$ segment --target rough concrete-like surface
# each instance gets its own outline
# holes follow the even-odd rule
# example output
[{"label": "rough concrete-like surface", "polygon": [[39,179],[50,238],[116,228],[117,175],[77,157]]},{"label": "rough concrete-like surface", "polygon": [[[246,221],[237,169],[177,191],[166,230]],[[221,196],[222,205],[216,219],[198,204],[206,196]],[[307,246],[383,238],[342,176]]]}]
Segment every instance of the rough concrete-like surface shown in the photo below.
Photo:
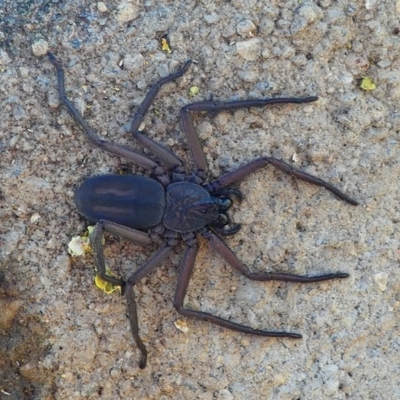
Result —
[{"label": "rough concrete-like surface", "polygon": [[[400,396],[399,282],[400,240],[399,226],[400,36],[400,1],[230,1],[112,1],[101,3],[85,1],[5,1],[0,1],[0,291],[3,314],[0,332],[1,359],[0,399],[394,399]],[[308,285],[252,282],[237,274],[202,242],[186,304],[255,327],[302,332],[302,340],[272,339],[248,336],[195,320],[187,320],[188,333],[180,332],[174,324],[180,317],[171,306],[182,248],[178,248],[165,265],[137,286],[141,335],[149,351],[148,368],[138,369],[139,352],[133,342],[127,321],[125,299],[115,295],[105,295],[93,286],[94,262],[91,256],[71,259],[66,252],[71,237],[82,233],[88,223],[75,211],[73,191],[87,176],[129,169],[125,162],[91,147],[58,100],[55,71],[44,54],[50,48],[65,65],[67,94],[93,127],[106,139],[135,146],[128,134],[120,131],[144,97],[149,86],[191,58],[197,61],[184,77],[162,89],[145,122],[148,135],[169,147],[191,167],[187,144],[179,127],[178,112],[182,104],[211,98],[226,100],[278,96],[320,96],[313,104],[281,106],[194,118],[213,178],[261,155],[273,155],[334,184],[361,202],[357,208],[340,201],[324,190],[295,180],[267,167],[239,185],[246,197],[241,206],[233,208],[233,220],[242,223],[242,230],[226,242],[252,270],[283,270],[301,274],[340,271],[351,273],[348,279]],[[144,249],[108,235],[105,248],[109,267],[126,277],[156,249]],[[376,83],[375,91],[360,90],[359,80],[366,75]],[[158,39],[167,32],[174,52],[162,52]],[[190,98],[189,87],[199,86],[200,93]],[[144,173],[133,166],[132,172]]]}]

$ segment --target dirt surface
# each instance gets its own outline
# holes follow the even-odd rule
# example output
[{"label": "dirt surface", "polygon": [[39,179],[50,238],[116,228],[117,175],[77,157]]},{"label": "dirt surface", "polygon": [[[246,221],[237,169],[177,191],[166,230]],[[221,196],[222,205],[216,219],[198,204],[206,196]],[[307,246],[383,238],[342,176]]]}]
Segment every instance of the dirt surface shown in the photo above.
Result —
[{"label": "dirt surface", "polygon": [[[0,399],[326,399],[394,399],[400,396],[399,282],[400,238],[399,227],[400,35],[400,1],[240,1],[115,1],[0,1],[0,305]],[[55,70],[44,53],[50,49],[65,65],[67,95],[101,136],[110,141],[137,146],[123,127],[132,116],[152,83],[174,71],[188,59],[196,61],[183,77],[163,88],[146,118],[144,131],[183,159],[189,171],[193,168],[187,142],[180,129],[179,110],[186,103],[210,99],[227,100],[281,96],[320,96],[316,103],[278,106],[194,117],[212,178],[262,155],[272,155],[334,184],[361,203],[357,208],[339,200],[324,189],[297,181],[268,166],[239,185],[246,198],[232,209],[232,218],[243,225],[239,233],[225,241],[252,270],[315,274],[340,271],[351,274],[348,279],[303,285],[278,282],[253,282],[239,275],[202,241],[185,304],[257,328],[302,332],[302,340],[263,338],[241,334],[206,323],[179,317],[172,304],[183,247],[179,247],[164,265],[136,286],[141,335],[149,351],[148,367],[138,369],[139,353],[133,341],[126,316],[126,301],[117,294],[106,295],[94,286],[94,261],[92,256],[70,258],[66,250],[72,237],[83,234],[88,223],[75,209],[73,191],[87,177],[101,173],[132,172],[146,175],[145,171],[92,147],[58,100]],[[146,249],[107,235],[105,249],[108,266],[123,277],[147,259],[157,246]],[[173,53],[161,50],[160,38],[167,33]],[[188,331],[183,332],[174,325],[180,319],[187,323]],[[189,90],[196,85],[200,92],[191,97]]]}]

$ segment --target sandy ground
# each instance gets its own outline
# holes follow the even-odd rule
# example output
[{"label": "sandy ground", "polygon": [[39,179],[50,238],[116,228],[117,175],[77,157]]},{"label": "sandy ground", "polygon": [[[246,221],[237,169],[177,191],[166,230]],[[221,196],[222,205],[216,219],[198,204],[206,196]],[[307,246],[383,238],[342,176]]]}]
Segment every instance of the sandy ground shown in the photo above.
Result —
[{"label": "sandy ground", "polygon": [[[400,35],[400,1],[239,1],[144,1],[4,1],[0,1],[0,290],[0,399],[395,399],[400,397],[399,283],[400,239],[399,227]],[[101,136],[111,141],[136,146],[122,129],[144,97],[149,86],[190,59],[196,60],[185,76],[163,88],[145,120],[147,135],[167,146],[193,169],[187,143],[179,126],[179,108],[187,103],[209,99],[226,100],[280,96],[320,96],[316,103],[244,110],[216,115],[199,115],[194,118],[213,178],[261,155],[272,155],[332,183],[360,202],[358,208],[344,203],[325,190],[295,180],[269,167],[255,174],[239,185],[245,196],[242,205],[233,207],[233,220],[243,223],[241,232],[225,241],[253,271],[287,271],[300,274],[342,271],[351,274],[348,279],[305,285],[277,282],[255,283],[237,274],[203,240],[185,304],[257,328],[302,332],[302,340],[272,339],[244,335],[188,318],[186,334],[174,326],[180,318],[172,304],[182,247],[162,267],[137,286],[141,335],[149,351],[148,367],[138,369],[139,353],[129,331],[125,299],[117,294],[105,295],[93,285],[94,261],[91,255],[71,259],[66,250],[71,237],[82,234],[89,223],[77,212],[73,200],[74,189],[89,175],[125,171],[147,173],[90,146],[77,126],[58,101],[55,71],[44,53],[49,48],[65,64],[67,94]],[[145,249],[108,235],[105,248],[109,268],[124,276],[146,260],[157,247]],[[159,38],[167,33],[173,52],[162,51]],[[371,78],[377,88],[368,91],[360,87],[362,77]],[[193,85],[201,90],[193,97],[188,92]]]}]

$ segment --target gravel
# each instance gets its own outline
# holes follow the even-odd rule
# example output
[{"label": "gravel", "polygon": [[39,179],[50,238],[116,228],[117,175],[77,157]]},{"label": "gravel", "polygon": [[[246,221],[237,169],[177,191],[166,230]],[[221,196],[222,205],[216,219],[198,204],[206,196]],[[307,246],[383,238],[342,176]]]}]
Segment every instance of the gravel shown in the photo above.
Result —
[{"label": "gravel", "polygon": [[[5,311],[0,328],[0,399],[13,399],[325,399],[393,399],[399,397],[400,241],[399,225],[400,39],[400,2],[371,1],[227,1],[118,1],[114,2],[0,1],[0,303]],[[129,332],[125,300],[116,293],[107,296],[94,286],[94,261],[92,256],[70,258],[66,250],[73,236],[82,235],[88,223],[78,214],[73,201],[74,189],[88,176],[129,170],[141,174],[146,172],[91,147],[58,100],[55,71],[45,54],[50,49],[65,65],[67,94],[97,132],[107,140],[135,146],[124,127],[144,97],[150,85],[175,70],[189,58],[196,61],[183,77],[163,88],[145,120],[145,130],[151,138],[165,144],[191,168],[191,158],[179,122],[179,109],[186,103],[210,99],[225,100],[280,96],[319,96],[318,102],[302,105],[285,105],[195,117],[212,178],[262,155],[272,155],[336,185],[361,203],[357,208],[340,201],[324,190],[295,180],[269,167],[257,172],[239,186],[246,198],[232,209],[233,220],[242,223],[242,231],[226,240],[235,253],[253,270],[315,274],[336,271],[349,272],[349,279],[303,285],[278,282],[254,282],[240,276],[202,241],[185,304],[255,327],[303,333],[302,340],[260,338],[237,333],[201,321],[185,320],[188,332],[177,329],[179,317],[172,304],[182,250],[180,246],[163,267],[137,285],[141,335],[149,351],[148,368],[138,369],[139,352]],[[146,260],[156,248],[146,249],[107,235],[105,249],[108,266],[116,273],[125,276]],[[161,51],[160,39],[167,33],[172,53]],[[360,88],[361,79],[369,78],[374,85]],[[188,92],[194,85],[201,90],[193,97]]]}]

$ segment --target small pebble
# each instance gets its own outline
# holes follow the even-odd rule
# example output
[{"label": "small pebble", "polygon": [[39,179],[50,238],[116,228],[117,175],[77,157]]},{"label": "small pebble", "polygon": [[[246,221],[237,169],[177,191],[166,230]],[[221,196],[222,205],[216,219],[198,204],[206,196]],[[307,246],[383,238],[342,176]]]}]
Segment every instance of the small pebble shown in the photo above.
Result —
[{"label": "small pebble", "polygon": [[256,32],[256,27],[254,23],[250,20],[243,20],[237,24],[237,32],[240,36],[245,37],[254,37]]},{"label": "small pebble", "polygon": [[104,13],[108,11],[108,10],[104,2],[98,2],[97,5],[98,11]]},{"label": "small pebble", "polygon": [[137,17],[138,9],[134,7],[131,3],[127,1],[122,1],[118,7],[118,11],[116,17],[118,21],[123,23],[131,21]]},{"label": "small pebble", "polygon": [[24,109],[21,106],[17,105],[13,108],[13,114],[15,119],[18,120],[19,120],[25,117],[26,114]]},{"label": "small pebble", "polygon": [[48,51],[49,45],[48,47],[48,42],[42,39],[40,39],[32,44],[32,49],[35,56],[37,57],[45,55]]},{"label": "small pebble", "polygon": [[260,42],[258,38],[253,38],[248,40],[239,42],[236,43],[236,48],[237,52],[240,56],[246,60],[250,61],[254,61],[258,58],[260,50]]},{"label": "small pebble", "polygon": [[219,21],[219,15],[215,13],[211,13],[213,14],[205,15],[204,17],[205,21],[209,24],[213,24]]},{"label": "small pebble", "polygon": [[140,70],[144,64],[145,60],[142,54],[138,53],[131,53],[133,54],[128,54],[124,57],[123,62],[123,68],[131,72]]},{"label": "small pebble", "polygon": [[374,280],[377,285],[379,290],[383,292],[386,290],[388,281],[388,274],[384,272],[381,272],[374,275]]}]

